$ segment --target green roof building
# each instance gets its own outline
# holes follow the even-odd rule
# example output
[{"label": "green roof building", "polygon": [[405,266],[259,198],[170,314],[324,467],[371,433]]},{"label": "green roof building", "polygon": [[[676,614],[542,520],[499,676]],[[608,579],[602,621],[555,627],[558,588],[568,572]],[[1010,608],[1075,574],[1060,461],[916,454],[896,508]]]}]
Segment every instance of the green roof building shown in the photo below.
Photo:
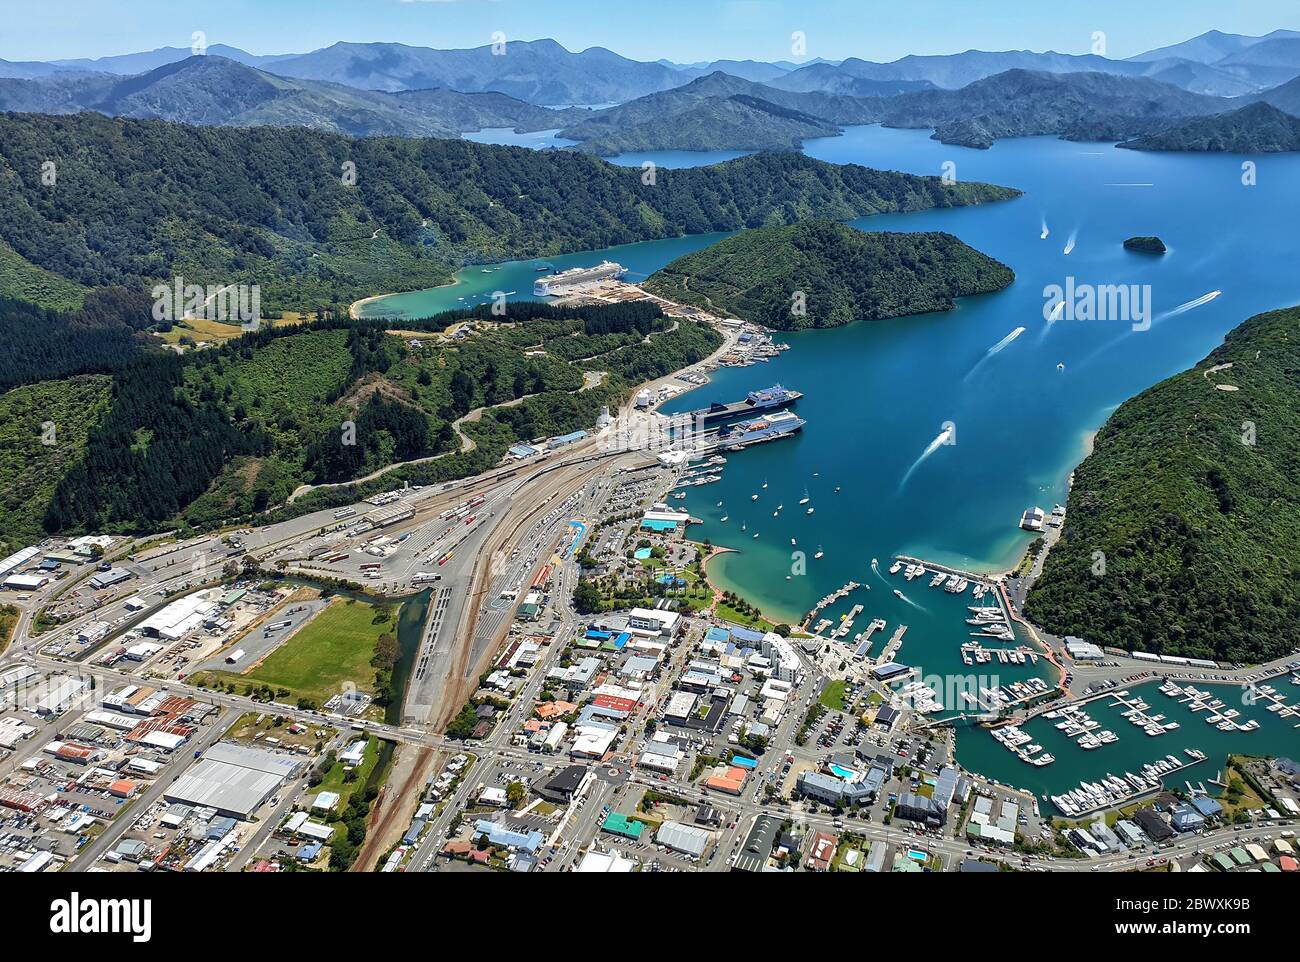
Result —
[{"label": "green roof building", "polygon": [[611,812],[605,819],[601,826],[604,831],[634,840],[639,840],[646,827],[645,823],[628,817],[618,812]]}]

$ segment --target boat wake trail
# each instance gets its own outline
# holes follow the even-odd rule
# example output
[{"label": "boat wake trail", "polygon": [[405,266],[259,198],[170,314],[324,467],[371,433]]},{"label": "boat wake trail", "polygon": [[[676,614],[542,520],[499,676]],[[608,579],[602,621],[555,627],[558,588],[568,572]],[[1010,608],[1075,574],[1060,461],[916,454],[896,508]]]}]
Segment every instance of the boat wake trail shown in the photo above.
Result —
[{"label": "boat wake trail", "polygon": [[898,598],[912,607],[924,613],[929,614],[928,609],[906,596],[901,590],[896,590],[895,593]]},{"label": "boat wake trail", "polygon": [[1046,323],[1042,329],[1038,340],[1040,344],[1046,337],[1055,323],[1062,316],[1065,305],[1064,299],[1056,303],[1056,305],[1046,319]]},{"label": "boat wake trail", "polygon": [[1040,239],[1046,239],[1050,233],[1045,215],[1041,219],[1041,228]]},{"label": "boat wake trail", "polygon": [[965,376],[963,380],[969,380],[983,364],[1003,350],[1021,335],[1026,329],[1020,325],[987,351],[985,355],[981,357]]},{"label": "boat wake trail", "polygon": [[1069,236],[1063,252],[1064,255],[1069,255],[1074,249],[1076,244],[1078,232],[1076,228]]},{"label": "boat wake trail", "polygon": [[1187,302],[1161,315],[1154,320],[1157,321],[1180,314],[1204,305],[1214,300],[1222,294],[1222,290],[1214,290],[1200,297]]},{"label": "boat wake trail", "polygon": [[899,484],[899,492],[901,492],[919,466],[940,447],[950,442],[955,427],[949,423],[925,449],[906,471]]},{"label": "boat wake trail", "polygon": [[877,559],[872,558],[871,567],[874,574],[884,583],[888,586],[889,582],[885,577],[880,570]]},{"label": "boat wake trail", "polygon": [[[1219,297],[1223,292],[1219,290],[1215,290],[1153,317],[1149,326],[1153,327],[1167,319],[1190,311],[1209,303]],[[1125,331],[1102,346],[1085,358],[1080,364],[1087,364],[1139,331],[1130,329]]]}]

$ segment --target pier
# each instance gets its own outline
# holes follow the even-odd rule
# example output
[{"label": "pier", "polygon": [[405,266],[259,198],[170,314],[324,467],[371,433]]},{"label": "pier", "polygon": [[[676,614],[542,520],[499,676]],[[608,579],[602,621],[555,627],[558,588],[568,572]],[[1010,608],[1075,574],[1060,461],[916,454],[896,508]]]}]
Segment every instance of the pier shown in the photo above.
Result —
[{"label": "pier", "polygon": [[882,664],[890,662],[901,646],[905,634],[908,629],[908,625],[900,625],[896,630],[885,648],[877,659],[877,664]]},{"label": "pier", "polygon": [[895,556],[895,561],[901,561],[907,564],[922,565],[927,571],[940,572],[950,575],[956,575],[972,582],[979,582],[992,583],[996,580],[996,576],[985,573],[977,573],[901,554]]}]

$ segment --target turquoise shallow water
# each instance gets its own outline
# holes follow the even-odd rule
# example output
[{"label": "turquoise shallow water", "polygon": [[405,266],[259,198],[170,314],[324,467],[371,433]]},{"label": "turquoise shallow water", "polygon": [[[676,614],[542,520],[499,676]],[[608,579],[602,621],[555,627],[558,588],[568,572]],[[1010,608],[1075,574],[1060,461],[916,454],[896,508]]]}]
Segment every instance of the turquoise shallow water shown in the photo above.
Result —
[{"label": "turquoise shallow water", "polygon": [[507,300],[533,300],[533,285],[536,279],[552,271],[538,269],[547,266],[558,271],[580,266],[594,266],[607,259],[615,260],[629,269],[627,279],[633,282],[642,280],[675,258],[714,243],[727,234],[704,234],[658,241],[623,245],[602,250],[468,268],[458,272],[454,283],[440,287],[388,296],[365,304],[360,309],[361,316],[402,318],[425,317],[439,312],[491,303],[495,292],[500,291],[508,295]]},{"label": "turquoise shallow water", "polygon": [[[1300,156],[1259,157],[1256,187],[1242,185],[1242,156],[1143,153],[1042,138],[1000,141],[988,152],[941,145],[922,132],[866,127],[807,144],[805,152],[825,160],[939,175],[952,163],[957,177],[1017,186],[1026,196],[1003,204],[866,218],[854,223],[865,230],[944,230],[1011,266],[1018,278],[1001,293],[963,299],[954,311],[781,336],[793,348],[768,364],[718,371],[711,384],[674,400],[665,411],[689,410],[779,381],[806,394],[796,410],[810,422],[801,435],[731,455],[721,483],[691,490],[683,504],[705,522],[691,533],[739,549],[719,559],[711,574],[779,620],[796,620],[821,597],[851,579],[870,585],[829,610],[833,617],[862,602],[861,627],[876,616],[890,623],[879,647],[899,623],[910,625],[899,659],[936,676],[966,673],[957,649],[968,633],[962,617],[969,600],[871,572],[870,560],[905,553],[966,567],[999,569],[1012,563],[1030,539],[1015,526],[1024,507],[1065,501],[1068,474],[1085,454],[1088,439],[1118,403],[1201,359],[1242,319],[1264,310],[1300,303],[1300,281],[1285,259],[1300,210]],[[1018,761],[981,731],[959,736],[960,757],[968,766],[1012,783],[1053,792],[1113,767],[1108,752],[1178,753],[1188,745],[1214,751],[1277,748],[1300,752],[1300,733],[1260,708],[1262,730],[1230,737],[1196,721],[1167,736],[1151,740],[1119,719],[1121,743],[1087,753],[1064,745],[1057,764],[1036,770]],[[1130,320],[1044,320],[1045,287],[1074,283],[1148,285],[1155,319],[1148,331],[1133,331]],[[375,301],[367,312],[426,313],[481,301],[495,289],[530,297],[537,261],[504,265],[498,273],[462,272],[459,285]],[[635,280],[717,236],[667,240],[551,259],[557,269],[614,258],[629,266]],[[1124,238],[1158,233],[1171,248],[1162,258],[1126,252]],[[1048,668],[985,666],[1006,681]],[[950,423],[956,442],[921,456]],[[1201,306],[1170,313],[1216,290],[1223,293]],[[791,538],[806,552],[806,574],[798,567]],[[809,516],[796,504],[806,491],[817,513]],[[1025,331],[996,353],[990,351],[1021,326]],[[640,155],[615,160],[639,165]]]}]

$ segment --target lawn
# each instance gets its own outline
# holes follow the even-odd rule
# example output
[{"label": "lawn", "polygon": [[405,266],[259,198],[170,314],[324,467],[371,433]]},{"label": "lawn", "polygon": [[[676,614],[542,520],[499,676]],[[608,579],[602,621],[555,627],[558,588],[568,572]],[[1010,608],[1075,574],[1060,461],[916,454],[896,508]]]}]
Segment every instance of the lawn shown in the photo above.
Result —
[{"label": "lawn", "polygon": [[830,682],[822,692],[819,698],[819,703],[829,709],[841,712],[846,711],[847,707],[844,696],[847,685],[847,680],[836,680]]},{"label": "lawn", "polygon": [[1230,756],[1224,775],[1229,788],[1217,799],[1224,808],[1224,820],[1229,821],[1240,811],[1259,811],[1268,807],[1268,803],[1263,799],[1242,774],[1237,756]]},{"label": "lawn", "polygon": [[363,787],[374,769],[379,757],[380,740],[372,738],[368,742],[361,764],[354,769],[357,777],[348,779],[349,771],[342,762],[336,760],[320,784],[308,790],[304,796],[304,803],[309,804],[322,792],[333,792],[339,794],[340,800],[334,810],[338,814],[344,811],[353,792]]},{"label": "lawn", "polygon": [[383,634],[396,634],[396,609],[383,609],[354,599],[335,599],[332,604],[273,652],[257,667],[245,674],[206,672],[208,682],[263,685],[290,690],[290,697],[282,700],[308,699],[320,706],[350,683],[360,692],[374,693],[376,669],[371,665],[379,638]]},{"label": "lawn", "polygon": [[715,613],[721,619],[756,630],[769,631],[774,627],[774,623],[758,615],[744,612],[723,601],[719,601]]}]

